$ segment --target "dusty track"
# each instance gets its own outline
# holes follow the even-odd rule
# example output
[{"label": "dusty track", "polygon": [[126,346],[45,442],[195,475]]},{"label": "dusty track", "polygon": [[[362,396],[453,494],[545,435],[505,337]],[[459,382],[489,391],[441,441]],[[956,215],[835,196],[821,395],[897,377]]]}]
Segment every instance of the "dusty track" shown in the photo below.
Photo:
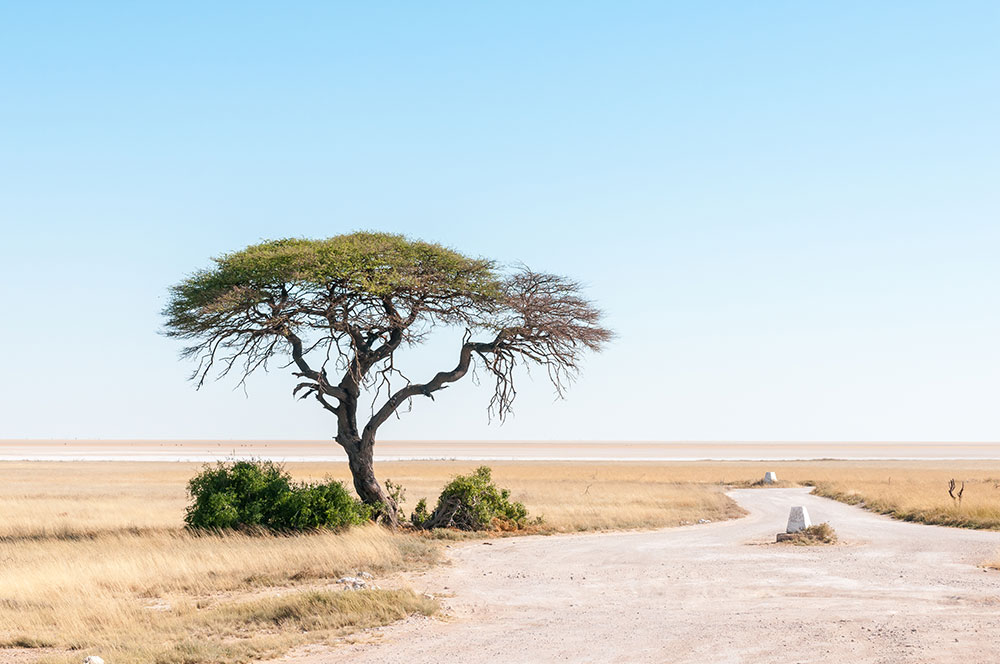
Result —
[{"label": "dusty track", "polygon": [[[729,494],[751,513],[741,520],[649,532],[518,538],[453,546],[450,564],[408,579],[415,588],[446,597],[447,620],[413,620],[375,631],[361,642],[296,654],[285,661],[302,664],[488,662],[636,662],[717,664],[742,662],[895,663],[958,661],[972,663],[1000,662],[1000,572],[986,572],[977,565],[1000,551],[1000,533],[962,530],[903,523],[811,495],[804,489],[738,490]],[[794,504],[806,505],[815,521],[830,521],[846,543],[830,547],[796,547],[770,544]]]}]

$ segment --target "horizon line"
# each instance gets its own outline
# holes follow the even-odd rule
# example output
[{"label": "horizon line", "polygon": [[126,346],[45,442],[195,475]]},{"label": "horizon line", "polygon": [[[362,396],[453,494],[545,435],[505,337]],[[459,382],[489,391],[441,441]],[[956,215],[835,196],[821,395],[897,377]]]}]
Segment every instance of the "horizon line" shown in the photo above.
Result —
[{"label": "horizon line", "polygon": [[[378,440],[375,443],[504,443],[591,444],[626,443],[653,444],[826,444],[959,444],[975,445],[980,444],[1000,444],[1000,440],[966,440],[956,439],[934,440],[892,439],[653,439],[633,438],[611,439],[544,439],[432,438],[398,438]],[[286,439],[270,438],[157,438],[129,437],[99,438],[82,437],[78,438],[32,438],[0,438],[0,444],[41,442],[46,443],[89,443],[93,442],[114,443],[127,443],[131,442],[148,443],[168,442],[179,443],[308,443],[337,444],[334,438],[290,438]]]}]

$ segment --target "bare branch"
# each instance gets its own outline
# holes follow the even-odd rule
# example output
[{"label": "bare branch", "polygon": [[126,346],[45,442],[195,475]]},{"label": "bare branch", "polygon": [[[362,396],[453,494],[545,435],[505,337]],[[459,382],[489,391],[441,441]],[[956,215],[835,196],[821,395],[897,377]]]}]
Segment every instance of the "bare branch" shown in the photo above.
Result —
[{"label": "bare branch", "polygon": [[483,353],[490,352],[494,349],[496,341],[488,343],[476,342],[465,342],[460,351],[458,364],[454,369],[437,373],[433,378],[425,383],[407,385],[396,392],[375,413],[364,428],[363,441],[374,441],[374,437],[378,427],[385,422],[400,405],[412,397],[421,395],[433,398],[433,392],[443,389],[450,383],[460,380],[467,372],[472,361],[473,353]]}]

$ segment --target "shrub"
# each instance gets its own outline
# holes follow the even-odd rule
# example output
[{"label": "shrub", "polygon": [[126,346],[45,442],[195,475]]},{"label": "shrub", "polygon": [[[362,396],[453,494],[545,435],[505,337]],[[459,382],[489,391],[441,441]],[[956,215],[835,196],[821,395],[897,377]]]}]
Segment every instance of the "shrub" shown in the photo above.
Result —
[{"label": "shrub", "polygon": [[426,502],[422,507],[419,503],[411,519],[414,524],[427,528],[451,527],[463,530],[478,530],[495,529],[510,530],[523,528],[526,524],[527,510],[522,503],[510,501],[510,490],[498,488],[492,481],[490,467],[482,466],[471,475],[457,476],[443,489],[434,512],[426,517]]},{"label": "shrub", "polygon": [[278,503],[291,492],[290,476],[278,465],[269,461],[238,461],[230,463],[219,463],[214,467],[208,467],[189,481],[188,490],[193,502],[187,509],[185,520],[188,526],[208,528],[230,528],[240,526],[268,526],[273,518],[273,512]]},{"label": "shrub", "polygon": [[303,530],[325,528],[338,528],[365,523],[372,518],[372,509],[354,498],[340,481],[331,481],[321,484],[303,484],[293,485],[290,490],[275,507],[273,520],[268,527],[280,529]]},{"label": "shrub", "polygon": [[352,497],[342,483],[333,481],[317,484],[293,483],[290,476],[281,466],[270,461],[253,460],[221,463],[206,468],[188,482],[188,492],[193,501],[186,510],[185,521],[191,528],[247,528],[260,527],[276,530],[300,530],[324,528],[337,528],[365,522],[372,517],[372,509]]},{"label": "shrub", "polygon": [[427,510],[427,503],[426,498],[421,498],[417,503],[410,517],[411,523],[416,527],[422,527],[430,516]]},{"label": "shrub", "polygon": [[837,542],[837,535],[835,531],[828,523],[824,522],[819,524],[810,526],[790,535],[785,535],[778,540],[796,545],[803,546],[827,544],[833,544]]}]

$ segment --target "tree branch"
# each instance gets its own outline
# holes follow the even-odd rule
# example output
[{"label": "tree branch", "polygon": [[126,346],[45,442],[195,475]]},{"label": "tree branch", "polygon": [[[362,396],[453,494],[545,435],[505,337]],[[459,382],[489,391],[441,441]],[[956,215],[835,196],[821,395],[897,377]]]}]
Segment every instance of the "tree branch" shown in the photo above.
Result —
[{"label": "tree branch", "polygon": [[433,398],[433,392],[443,389],[450,383],[456,382],[466,375],[471,364],[473,353],[488,353],[494,351],[501,342],[499,336],[492,342],[465,342],[460,350],[459,361],[454,370],[438,372],[430,381],[423,383],[412,383],[396,391],[371,418],[365,427],[362,436],[363,445],[373,444],[375,434],[377,430],[397,409],[401,404],[412,397],[421,395]]},{"label": "tree branch", "polygon": [[321,395],[330,395],[343,402],[347,397],[347,392],[340,387],[330,385],[326,378],[325,371],[316,371],[311,368],[304,358],[302,341],[296,334],[286,329],[282,333],[292,346],[292,358],[300,372],[295,373],[296,376],[308,378],[316,382],[310,383],[299,383],[293,390],[293,397],[301,390],[306,390],[301,399],[305,397],[314,392],[328,410],[332,409],[321,399]]}]

